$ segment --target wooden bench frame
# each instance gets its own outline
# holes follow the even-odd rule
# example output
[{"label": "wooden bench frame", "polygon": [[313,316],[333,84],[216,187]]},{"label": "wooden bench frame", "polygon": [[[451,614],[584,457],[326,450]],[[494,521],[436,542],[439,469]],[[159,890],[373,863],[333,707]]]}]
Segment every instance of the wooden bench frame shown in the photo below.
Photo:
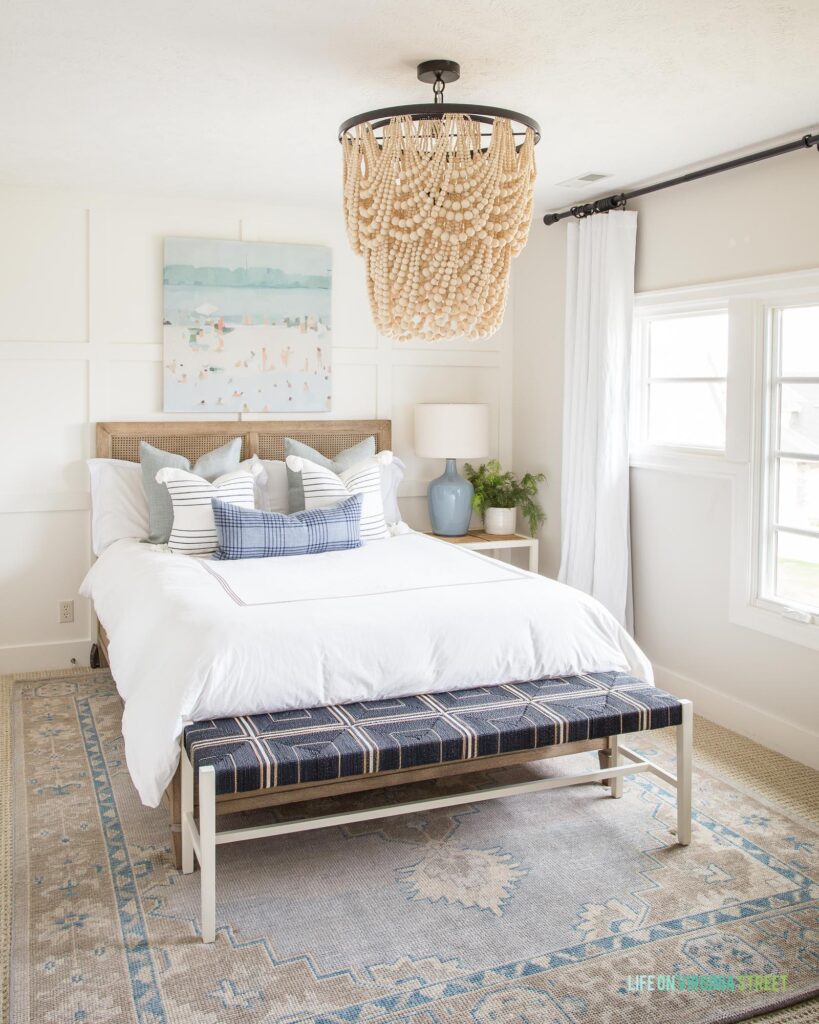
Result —
[{"label": "wooden bench frame", "polygon": [[[682,700],[682,721],[676,728],[677,772],[675,776],[622,744],[620,734],[597,741],[564,744],[511,755],[495,755],[462,762],[362,776],[330,782],[290,786],[278,793],[273,789],[216,798],[216,772],[212,765],[200,766],[195,786],[194,769],[183,745],[181,753],[181,818],[182,870],[186,875],[194,870],[195,859],[199,861],[201,880],[201,931],[203,943],[216,940],[216,849],[219,845],[385,818],[590,783],[609,784],[612,797],[621,798],[623,775],[648,771],[676,789],[676,841],[683,846],[691,842],[693,726],[693,706],[689,700]],[[598,750],[601,769],[574,775],[544,778],[359,810],[216,831],[217,798],[221,812],[316,798],[479,770],[491,770],[504,765],[577,753],[583,750]],[[195,815],[195,787],[198,791],[198,819]]]}]

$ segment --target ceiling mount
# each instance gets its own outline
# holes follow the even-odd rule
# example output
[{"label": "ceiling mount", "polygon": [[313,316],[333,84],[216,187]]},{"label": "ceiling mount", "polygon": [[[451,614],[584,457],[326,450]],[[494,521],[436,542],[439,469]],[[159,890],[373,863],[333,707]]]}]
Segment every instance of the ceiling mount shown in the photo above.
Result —
[{"label": "ceiling mount", "polygon": [[426,84],[434,84],[438,79],[446,85],[456,81],[460,78],[460,65],[454,61],[439,59],[435,59],[422,62],[417,65],[417,79]]},{"label": "ceiling mount", "polygon": [[488,126],[488,131],[482,131],[482,138],[491,138],[496,120],[506,120],[511,123],[513,136],[517,139],[518,148],[530,132],[536,145],[540,141],[541,133],[539,123],[526,115],[507,109],[489,106],[444,102],[444,87],[460,79],[460,66],[457,62],[438,58],[417,64],[417,77],[420,82],[433,85],[433,102],[408,104],[371,110],[345,120],[338,129],[339,142],[360,126],[369,126],[378,144],[383,144],[383,130],[395,118],[408,117],[415,122],[432,119],[439,119],[446,114],[460,114],[483,126]]}]

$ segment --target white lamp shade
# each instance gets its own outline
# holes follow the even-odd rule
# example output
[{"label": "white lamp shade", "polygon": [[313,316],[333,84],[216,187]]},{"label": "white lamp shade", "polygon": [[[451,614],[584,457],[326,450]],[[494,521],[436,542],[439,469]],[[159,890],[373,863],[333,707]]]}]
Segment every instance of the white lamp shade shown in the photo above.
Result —
[{"label": "white lamp shade", "polygon": [[450,403],[446,404],[421,404],[415,406],[415,451],[418,456],[424,458],[442,458],[475,459],[487,456],[489,452],[489,409],[487,405],[475,404]]}]

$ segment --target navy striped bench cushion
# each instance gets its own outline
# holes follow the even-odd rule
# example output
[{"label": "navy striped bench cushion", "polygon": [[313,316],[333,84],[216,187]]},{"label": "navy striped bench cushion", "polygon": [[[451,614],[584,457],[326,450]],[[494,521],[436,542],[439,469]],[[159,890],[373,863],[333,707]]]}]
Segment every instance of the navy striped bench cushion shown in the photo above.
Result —
[{"label": "navy striped bench cushion", "polygon": [[215,766],[217,794],[239,793],[445,763],[675,725],[681,722],[681,706],[678,699],[630,675],[611,672],[520,682],[466,690],[198,722],[185,727],[183,741],[195,770],[204,765]]}]

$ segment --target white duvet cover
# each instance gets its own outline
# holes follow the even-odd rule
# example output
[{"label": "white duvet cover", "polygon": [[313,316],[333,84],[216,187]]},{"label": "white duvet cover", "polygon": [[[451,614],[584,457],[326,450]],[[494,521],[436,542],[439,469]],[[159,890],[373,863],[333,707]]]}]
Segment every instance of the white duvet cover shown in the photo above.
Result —
[{"label": "white duvet cover", "polygon": [[177,766],[179,737],[186,721],[376,699],[592,671],[623,670],[652,682],[649,661],[609,613],[589,596],[551,580],[417,533],[409,533],[347,551],[315,555],[219,562],[171,553],[166,549],[124,539],[107,548],[85,579],[81,593],[91,598],[108,637],[112,673],[125,704],[123,727],[128,768],[143,803],[156,807]]}]

